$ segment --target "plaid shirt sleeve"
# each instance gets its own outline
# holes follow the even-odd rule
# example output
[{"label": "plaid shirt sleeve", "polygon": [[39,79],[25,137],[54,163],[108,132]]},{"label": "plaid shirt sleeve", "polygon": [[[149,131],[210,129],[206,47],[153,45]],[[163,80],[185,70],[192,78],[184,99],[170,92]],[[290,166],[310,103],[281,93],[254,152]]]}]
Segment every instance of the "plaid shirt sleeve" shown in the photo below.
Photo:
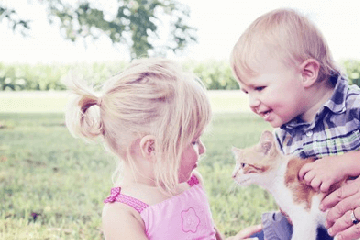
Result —
[{"label": "plaid shirt sleeve", "polygon": [[314,120],[310,123],[305,122],[299,118],[295,118],[280,128],[273,130],[278,144],[284,154],[292,154],[304,158],[321,158],[326,156],[339,155],[349,151],[360,150],[360,135],[359,131],[360,127],[360,88],[356,85],[348,85],[347,79],[343,76],[338,76],[336,85],[332,96],[317,112]]}]

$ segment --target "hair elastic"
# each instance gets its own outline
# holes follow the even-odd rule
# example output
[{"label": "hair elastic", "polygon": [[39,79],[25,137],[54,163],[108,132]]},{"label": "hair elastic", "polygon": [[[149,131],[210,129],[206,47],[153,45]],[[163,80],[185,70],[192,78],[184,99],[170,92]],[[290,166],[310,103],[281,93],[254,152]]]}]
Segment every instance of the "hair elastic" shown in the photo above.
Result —
[{"label": "hair elastic", "polygon": [[85,113],[88,108],[95,105],[98,105],[98,101],[100,100],[96,99],[94,98],[96,97],[88,95],[84,95],[80,101],[79,100],[79,105],[81,108],[83,113]]}]

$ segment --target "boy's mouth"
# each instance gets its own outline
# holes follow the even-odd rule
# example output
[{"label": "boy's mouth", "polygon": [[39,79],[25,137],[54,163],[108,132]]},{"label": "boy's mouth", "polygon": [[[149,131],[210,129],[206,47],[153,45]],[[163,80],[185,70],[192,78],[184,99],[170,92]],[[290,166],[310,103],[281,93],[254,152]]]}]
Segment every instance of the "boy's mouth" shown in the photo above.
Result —
[{"label": "boy's mouth", "polygon": [[267,110],[269,111],[260,112],[259,115],[266,120],[268,120],[270,116],[270,112],[271,114],[272,110]]}]

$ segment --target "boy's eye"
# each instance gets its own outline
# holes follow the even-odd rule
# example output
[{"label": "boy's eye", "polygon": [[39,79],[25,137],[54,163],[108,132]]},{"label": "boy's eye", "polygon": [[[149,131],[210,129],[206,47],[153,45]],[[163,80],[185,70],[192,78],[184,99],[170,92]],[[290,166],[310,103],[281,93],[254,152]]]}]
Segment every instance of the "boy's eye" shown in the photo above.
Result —
[{"label": "boy's eye", "polygon": [[255,87],[256,92],[257,91],[260,91],[264,89],[266,87],[264,86],[258,86],[260,87]]}]

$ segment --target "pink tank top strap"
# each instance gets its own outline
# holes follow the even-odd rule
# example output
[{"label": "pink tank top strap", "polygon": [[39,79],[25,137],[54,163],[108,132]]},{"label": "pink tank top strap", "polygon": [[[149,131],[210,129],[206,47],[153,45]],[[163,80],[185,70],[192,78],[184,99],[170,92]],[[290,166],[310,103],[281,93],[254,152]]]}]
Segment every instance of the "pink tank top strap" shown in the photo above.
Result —
[{"label": "pink tank top strap", "polygon": [[[104,203],[108,203],[119,202],[123,203],[133,208],[139,212],[140,214],[145,208],[149,207],[149,205],[133,197],[121,194],[121,187],[115,187],[111,189],[110,197],[109,195],[104,201]],[[198,185],[199,181],[195,175],[193,175],[187,183],[191,186]]]},{"label": "pink tank top strap", "polygon": [[149,207],[149,205],[137,199],[130,196],[124,195],[119,192],[121,192],[121,188],[120,187],[116,187],[111,189],[111,193],[104,201],[104,203],[108,203],[119,202],[123,203],[133,208],[139,212],[140,214],[145,208]]},{"label": "pink tank top strap", "polygon": [[189,181],[187,183],[191,186],[200,184],[199,183],[199,181],[195,175],[192,175]]}]

